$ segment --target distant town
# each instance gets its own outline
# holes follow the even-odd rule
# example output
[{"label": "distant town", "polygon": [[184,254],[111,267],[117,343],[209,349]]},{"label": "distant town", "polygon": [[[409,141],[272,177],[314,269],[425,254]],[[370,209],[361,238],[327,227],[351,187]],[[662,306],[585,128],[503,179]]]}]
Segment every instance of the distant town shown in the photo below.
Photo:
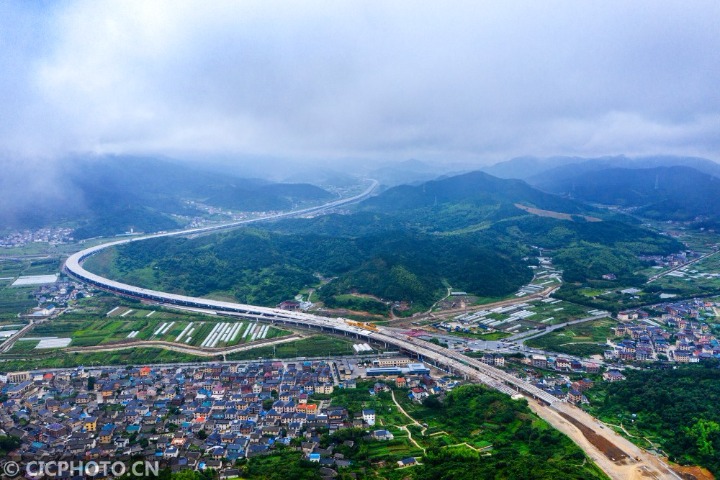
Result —
[{"label": "distant town", "polygon": [[62,228],[48,227],[35,230],[27,230],[15,231],[0,237],[0,248],[12,248],[25,246],[34,243],[46,243],[52,245],[58,245],[74,242],[73,233],[74,229],[68,228]]}]

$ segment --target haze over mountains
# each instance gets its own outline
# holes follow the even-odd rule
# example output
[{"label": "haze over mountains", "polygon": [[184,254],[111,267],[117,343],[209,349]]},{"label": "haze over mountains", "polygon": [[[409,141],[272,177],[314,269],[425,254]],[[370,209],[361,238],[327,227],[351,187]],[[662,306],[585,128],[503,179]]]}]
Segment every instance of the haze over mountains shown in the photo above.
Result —
[{"label": "haze over mountains", "polygon": [[[477,206],[470,208],[479,222],[474,229],[501,216],[516,213],[517,208],[509,199],[514,195],[524,196],[529,204],[543,204],[550,210],[561,210],[571,214],[598,215],[597,209],[577,203],[569,204],[561,196],[588,203],[612,205],[633,209],[634,214],[658,220],[701,221],[703,226],[714,227],[720,217],[720,196],[716,183],[720,175],[720,164],[700,158],[663,156],[635,158],[621,156],[585,159],[580,157],[520,157],[485,168],[469,177],[480,184],[458,182],[456,191],[444,191],[439,180],[471,170],[472,166],[461,164],[430,164],[417,160],[381,164],[367,163],[341,171],[330,168],[294,170],[288,167],[283,176],[289,183],[281,183],[259,178],[243,178],[243,170],[223,163],[191,163],[152,157],[88,157],[72,158],[39,176],[21,168],[7,168],[0,180],[0,198],[4,207],[0,212],[0,222],[7,229],[37,228],[50,225],[63,225],[75,228],[75,238],[115,235],[129,231],[149,232],[179,228],[200,211],[188,201],[236,211],[286,210],[310,202],[329,201],[337,195],[316,185],[348,186],[357,182],[360,175],[378,179],[385,188],[395,186],[388,194],[396,197],[381,207],[399,214],[401,210],[418,209],[416,222],[422,222],[423,210],[435,205],[454,204],[432,229],[452,228],[453,218],[462,220],[470,198],[483,204],[483,214],[479,216]],[[372,212],[378,200],[367,201],[363,208]],[[401,216],[408,225],[413,213],[408,211]],[[409,187],[423,183],[425,191],[419,192]],[[497,177],[517,180],[501,183]]]},{"label": "haze over mountains", "polygon": [[720,216],[720,178],[706,174],[690,167],[673,166],[635,169],[621,168],[610,168],[583,173],[563,178],[547,174],[531,178],[537,187],[547,191],[588,202],[627,207],[635,207],[634,213],[656,219],[686,221],[695,219],[699,216]]},{"label": "haze over mountains", "polygon": [[28,173],[21,170],[6,171],[0,192],[3,207],[0,211],[0,224],[7,228],[36,228],[48,225],[66,224],[76,228],[75,237],[80,238],[121,234],[132,229],[137,232],[149,232],[178,228],[184,224],[178,216],[190,217],[202,213],[186,201],[191,200],[213,206],[241,211],[288,210],[298,203],[330,200],[336,196],[317,186],[306,184],[279,184],[259,179],[249,179],[211,171],[201,165],[194,165],[147,157],[84,157],[60,164],[50,176],[50,180],[29,192],[25,187]]},{"label": "haze over mountains", "polygon": [[[625,281],[635,282],[634,272],[641,266],[636,255],[667,254],[683,248],[677,241],[623,221],[613,213],[605,212],[572,200],[541,192],[519,180],[498,179],[480,171],[410,186],[396,186],[357,205],[351,213],[281,221],[193,239],[165,238],[130,243],[90,261],[91,270],[139,285],[194,295],[232,297],[240,301],[270,305],[294,297],[301,288],[315,285],[320,277],[326,280],[317,292],[326,305],[347,306],[360,302],[374,310],[383,310],[378,300],[407,303],[412,312],[427,308],[445,293],[448,286],[483,296],[510,294],[532,277],[527,262],[537,246],[554,250],[569,282],[597,279],[611,271]],[[596,215],[594,222],[586,220],[585,214]]]},{"label": "haze over mountains", "polygon": [[704,158],[663,155],[636,157],[619,155],[615,156],[591,157],[565,156],[541,157],[530,156],[516,157],[481,169],[486,172],[501,178],[515,178],[527,180],[531,184],[538,184],[550,178],[559,179],[568,178],[583,173],[602,170],[609,168],[622,168],[633,169],[676,166],[684,166],[693,168],[713,176],[720,176],[720,164]]},{"label": "haze over mountains", "polygon": [[657,220],[696,221],[698,226],[717,226],[720,215],[720,164],[706,159],[691,157],[660,156],[633,158],[619,156],[588,159],[576,157],[553,157],[549,158],[523,157],[499,163],[484,170],[505,178],[520,178],[541,190],[585,202],[623,207],[637,215]]}]

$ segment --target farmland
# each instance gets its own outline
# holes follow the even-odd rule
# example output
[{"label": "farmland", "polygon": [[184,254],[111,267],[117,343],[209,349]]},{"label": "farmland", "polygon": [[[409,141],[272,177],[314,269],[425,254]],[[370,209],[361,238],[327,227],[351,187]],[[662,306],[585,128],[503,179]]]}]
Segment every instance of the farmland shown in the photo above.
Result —
[{"label": "farmland", "polygon": [[260,347],[227,355],[227,360],[251,360],[259,358],[280,358],[313,357],[344,355],[351,355],[355,353],[352,347],[354,342],[342,338],[323,335],[316,335],[307,338],[281,344],[274,346]]},{"label": "farmland", "polygon": [[[244,320],[222,320],[214,316],[168,309],[158,306],[150,306],[128,300],[122,300],[112,296],[101,295],[83,299],[59,317],[34,328],[28,336],[35,337],[72,337],[71,347],[83,347],[142,340],[156,340],[206,348],[218,348],[232,346],[256,340],[278,337],[291,334],[285,330]],[[215,334],[213,338],[209,338],[211,333]]]},{"label": "farmland", "polygon": [[651,284],[655,289],[659,289],[669,294],[684,297],[695,295],[705,295],[720,292],[720,253],[716,253],[694,264],[683,267],[660,278]]},{"label": "farmland", "polygon": [[601,319],[558,329],[547,334],[527,341],[528,346],[565,354],[581,356],[600,355],[606,349],[605,345],[606,339],[612,337],[611,328],[616,322],[610,319]]},{"label": "farmland", "polygon": [[[135,348],[114,352],[70,353],[60,350],[40,351],[34,350],[31,356],[9,355],[3,356],[3,361],[0,365],[3,371],[31,370],[41,368],[69,368],[83,365],[87,366],[96,365],[140,365],[158,363],[173,363],[199,361],[208,361],[208,358],[155,348]],[[21,344],[25,342],[17,342]]]},{"label": "farmland", "polygon": [[[72,339],[71,347],[82,347],[141,340],[157,340],[207,348],[218,348],[236,345],[260,339],[280,337],[291,333],[271,326],[245,321],[219,321],[209,316],[198,316],[140,308],[121,307],[125,313],[101,317],[88,316],[84,314],[70,313],[36,327],[31,332],[31,337],[68,337]],[[221,335],[217,334],[222,330],[225,334]]]},{"label": "farmland", "polygon": [[33,291],[38,287],[35,285],[17,287],[11,285],[18,277],[23,276],[55,274],[59,272],[60,264],[59,259],[49,258],[19,260],[0,257],[0,321],[7,319],[17,319],[17,314],[28,310],[33,307],[37,306],[37,302],[33,296]]},{"label": "farmland", "polygon": [[[597,313],[591,308],[557,299],[549,298],[541,300],[536,300],[488,310],[482,310],[461,314],[448,321],[436,324],[437,327],[462,336],[470,336],[487,340],[494,339],[540,327],[559,324],[589,316]],[[495,333],[497,338],[487,338],[489,332]]]}]

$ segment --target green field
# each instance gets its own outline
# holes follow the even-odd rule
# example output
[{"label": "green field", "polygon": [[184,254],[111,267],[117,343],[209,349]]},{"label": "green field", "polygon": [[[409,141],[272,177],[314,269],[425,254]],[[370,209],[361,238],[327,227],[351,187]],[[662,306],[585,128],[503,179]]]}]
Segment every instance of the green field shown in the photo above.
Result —
[{"label": "green field", "polygon": [[704,296],[710,294],[715,294],[720,291],[720,276],[714,277],[711,275],[720,274],[720,252],[713,255],[694,264],[684,267],[678,271],[683,276],[674,276],[670,274],[666,275],[651,283],[650,285],[667,293],[675,294],[681,297],[686,297],[694,295]]},{"label": "green field", "polygon": [[[73,339],[70,347],[80,347],[136,340],[157,340],[180,343],[193,346],[200,346],[217,323],[242,324],[234,340],[226,342],[217,342],[215,348],[237,345],[250,341],[252,336],[242,337],[251,322],[247,320],[226,318],[147,305],[108,295],[99,295],[95,297],[83,299],[67,312],[53,321],[37,327],[32,331],[32,336],[48,336],[69,337]],[[266,339],[289,335],[289,331],[272,326],[267,329]],[[133,338],[127,337],[133,332],[138,332]],[[166,328],[159,332],[164,323]],[[257,330],[263,324],[257,324]],[[185,334],[178,340],[184,330]]]},{"label": "green field", "polygon": [[[149,348],[137,348],[113,352],[77,353],[69,353],[56,350],[45,353],[34,352],[31,358],[14,358],[10,355],[4,356],[0,364],[0,371],[13,371],[44,368],[68,368],[83,365],[87,366],[98,365],[138,365],[160,363],[170,363],[203,361],[207,362],[213,359],[206,357],[200,357],[166,350]],[[214,360],[222,359],[219,357]]]},{"label": "green field", "polygon": [[12,287],[9,283],[0,283],[0,320],[13,319],[17,320],[17,314],[26,312],[38,304],[33,295],[33,292],[36,287]]},{"label": "green field", "polygon": [[[200,319],[188,318],[182,314],[162,312],[147,318],[147,314],[153,310],[134,310],[126,317],[90,317],[75,314],[65,315],[36,327],[28,334],[34,337],[51,336],[72,338],[71,347],[82,347],[113,343],[142,340],[157,340],[180,343],[199,347],[215,325],[220,322],[211,317],[201,317]],[[251,322],[243,321],[227,321],[232,324],[241,323],[242,325],[234,341],[218,342],[215,348],[237,345],[250,341],[250,336],[243,338],[242,334]],[[291,332],[273,327],[269,327],[265,339],[289,335]],[[194,330],[191,341],[187,341],[187,333],[179,342],[177,338],[192,321]],[[166,331],[156,334],[162,327],[165,323]],[[128,336],[133,332],[139,332],[132,339]]]},{"label": "green field", "polygon": [[17,314],[24,313],[38,305],[33,293],[39,285],[16,287],[10,285],[20,276],[51,274],[58,273],[61,265],[60,259],[56,257],[33,259],[25,259],[19,260],[0,257],[0,278],[4,279],[0,281],[0,320],[17,318]]},{"label": "green field", "polygon": [[0,277],[15,277],[20,276],[27,266],[28,262],[24,261],[4,259],[0,258]]},{"label": "green field", "polygon": [[489,341],[493,341],[502,339],[512,335],[511,333],[504,332],[498,331],[487,333],[480,333],[484,330],[479,330],[475,331],[468,332],[456,331],[446,331],[442,330],[442,335],[451,335],[463,338],[469,338],[482,340]]},{"label": "green field", "polygon": [[341,355],[351,355],[355,353],[352,347],[354,342],[342,338],[331,336],[317,335],[304,339],[267,347],[261,347],[250,350],[234,353],[227,355],[227,360],[250,360],[260,358],[280,358],[313,357]]},{"label": "green field", "polygon": [[[540,322],[546,325],[553,325],[570,321],[584,317],[589,316],[587,307],[566,301],[562,301],[553,304],[540,301],[535,301],[530,303],[531,307],[526,309],[535,312],[535,315],[526,319],[527,321]],[[544,322],[543,321],[553,316],[551,320]]]},{"label": "green field", "polygon": [[606,339],[612,337],[611,327],[618,323],[611,319],[601,319],[562,328],[551,332],[547,334],[527,341],[527,346],[571,355],[583,356],[598,355],[603,353],[606,349]]},{"label": "green field", "polygon": [[9,355],[16,355],[29,354],[34,352],[40,340],[19,340],[21,341],[16,341],[7,353]]}]

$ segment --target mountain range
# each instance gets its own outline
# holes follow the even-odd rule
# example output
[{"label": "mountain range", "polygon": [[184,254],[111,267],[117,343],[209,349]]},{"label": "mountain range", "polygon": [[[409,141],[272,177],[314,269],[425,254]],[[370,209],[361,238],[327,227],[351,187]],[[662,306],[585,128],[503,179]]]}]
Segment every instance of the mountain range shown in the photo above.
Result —
[{"label": "mountain range", "polygon": [[686,221],[691,226],[720,228],[720,165],[709,160],[692,157],[677,157],[665,156],[634,158],[620,156],[589,159],[574,157],[554,157],[543,159],[532,157],[522,157],[490,167],[489,171],[515,178],[522,178],[529,184],[541,190],[567,198],[601,205],[622,207],[636,216],[656,220]]},{"label": "mountain range", "polygon": [[536,186],[546,191],[587,202],[634,208],[634,212],[642,216],[662,220],[690,221],[702,217],[716,217],[720,215],[720,178],[699,171],[693,168],[680,166],[640,169],[612,168],[582,173],[568,177],[558,177],[546,174],[539,180],[535,176]]},{"label": "mountain range", "polygon": [[530,156],[518,157],[483,168],[482,170],[500,178],[515,178],[525,180],[534,185],[542,183],[550,178],[565,179],[584,173],[612,168],[643,169],[661,167],[683,166],[692,168],[712,176],[720,177],[720,164],[704,158],[663,155],[637,157],[620,156],[588,157],[557,156],[553,157],[536,157]]},{"label": "mountain range", "polygon": [[109,276],[151,288],[272,305],[283,299],[293,298],[302,288],[313,287],[326,305],[343,306],[374,302],[373,310],[381,310],[382,302],[406,302],[410,312],[426,309],[447,291],[447,285],[482,296],[502,296],[513,292],[533,277],[528,264],[537,253],[536,247],[551,249],[568,282],[598,281],[605,273],[615,273],[620,281],[632,283],[643,280],[634,274],[643,265],[636,257],[643,254],[666,254],[684,248],[678,241],[624,221],[623,217],[536,189],[519,180],[500,179],[479,171],[409,186],[394,187],[357,205],[350,213],[279,221],[197,238],[165,238],[127,244],[89,262],[89,267]]}]

